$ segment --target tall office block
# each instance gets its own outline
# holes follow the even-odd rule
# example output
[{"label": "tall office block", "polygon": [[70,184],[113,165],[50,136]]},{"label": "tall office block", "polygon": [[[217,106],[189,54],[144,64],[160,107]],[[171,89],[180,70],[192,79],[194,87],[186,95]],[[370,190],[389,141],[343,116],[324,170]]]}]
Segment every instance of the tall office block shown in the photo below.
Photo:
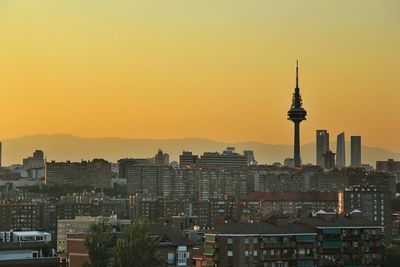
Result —
[{"label": "tall office block", "polygon": [[288,112],[288,120],[291,120],[294,124],[294,166],[296,167],[300,167],[301,165],[300,148],[300,123],[304,120],[306,120],[306,116],[307,114],[306,110],[302,107],[302,99],[300,94],[300,90],[298,86],[298,64],[296,64],[296,84],[295,91],[293,94],[292,100],[292,104],[290,109]]},{"label": "tall office block", "polygon": [[336,164],[339,169],[345,167],[346,167],[345,150],[345,133],[343,132],[337,136],[337,140],[336,157]]},{"label": "tall office block", "polygon": [[361,166],[361,136],[351,136],[351,166],[353,167],[357,167]]},{"label": "tall office block", "polygon": [[328,134],[327,130],[317,130],[316,133],[316,165],[323,167],[324,159],[324,155],[329,149],[329,132]]}]

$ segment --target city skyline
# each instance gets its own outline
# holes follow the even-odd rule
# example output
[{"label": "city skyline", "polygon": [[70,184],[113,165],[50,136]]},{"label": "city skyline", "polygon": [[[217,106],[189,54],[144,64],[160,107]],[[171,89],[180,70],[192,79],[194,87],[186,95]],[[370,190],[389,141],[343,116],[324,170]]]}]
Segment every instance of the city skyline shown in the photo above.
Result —
[{"label": "city skyline", "polygon": [[[316,3],[310,11],[309,6],[291,1],[270,2],[256,1],[251,5],[229,0],[232,11],[226,10],[224,2],[181,3],[177,1],[161,2],[155,8],[149,4],[120,1],[112,5],[91,1],[79,6],[78,2],[58,3],[44,1],[35,4],[24,1],[3,1],[0,6],[3,33],[0,38],[3,48],[0,52],[0,70],[2,126],[0,132],[1,139],[40,133],[68,133],[83,137],[162,138],[202,137],[227,142],[254,141],[270,144],[292,144],[292,127],[284,117],[288,107],[288,98],[293,89],[293,64],[298,57],[301,64],[301,85],[304,102],[310,115],[302,127],[301,144],[313,142],[316,129],[328,129],[334,135],[344,131],[350,135],[361,135],[364,144],[400,152],[400,126],[388,119],[387,113],[395,117],[400,111],[396,100],[400,97],[398,73],[400,69],[398,47],[400,43],[400,35],[397,30],[399,3],[395,1],[374,2],[365,0],[361,7],[358,1],[346,2],[346,9],[335,3]],[[365,109],[374,109],[369,114]]]},{"label": "city skyline", "polygon": [[225,267],[321,267],[332,266],[399,267],[400,257],[400,126],[397,122],[400,115],[400,15],[400,0],[317,1],[313,0],[203,0],[199,1],[173,0],[56,1],[1,0],[0,8],[0,266],[87,267],[196,267],[202,266]]}]

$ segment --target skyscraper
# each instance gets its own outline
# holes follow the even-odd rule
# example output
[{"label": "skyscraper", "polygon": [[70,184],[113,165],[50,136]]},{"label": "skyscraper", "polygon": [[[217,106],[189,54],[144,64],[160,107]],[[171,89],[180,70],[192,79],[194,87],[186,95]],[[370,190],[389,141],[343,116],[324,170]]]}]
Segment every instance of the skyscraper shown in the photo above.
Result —
[{"label": "skyscraper", "polygon": [[345,150],[345,133],[343,132],[337,136],[337,140],[336,157],[336,164],[339,169],[345,167],[346,167]]},{"label": "skyscraper", "polygon": [[329,149],[329,132],[328,134],[327,130],[317,130],[316,133],[316,165],[323,167],[324,159],[324,155]]},{"label": "skyscraper", "polygon": [[291,120],[294,124],[294,166],[296,167],[300,167],[301,165],[300,148],[300,123],[304,120],[306,120],[306,116],[307,114],[306,110],[302,107],[302,99],[300,94],[300,90],[298,86],[298,62],[296,62],[296,84],[295,91],[293,94],[292,100],[292,104],[290,109],[288,112],[288,120]]},{"label": "skyscraper", "polygon": [[361,166],[361,136],[351,136],[351,166],[353,167],[357,167]]}]

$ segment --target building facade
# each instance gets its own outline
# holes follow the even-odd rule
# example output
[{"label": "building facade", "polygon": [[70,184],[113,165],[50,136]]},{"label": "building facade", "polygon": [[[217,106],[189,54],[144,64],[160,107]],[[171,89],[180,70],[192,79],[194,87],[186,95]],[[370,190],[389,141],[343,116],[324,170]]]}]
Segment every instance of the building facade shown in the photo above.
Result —
[{"label": "building facade", "polygon": [[345,133],[343,132],[337,136],[336,161],[336,164],[339,169],[346,167],[346,162],[345,137]]},{"label": "building facade", "polygon": [[111,163],[103,159],[95,159],[91,161],[73,162],[68,161],[66,162],[56,162],[54,161],[46,163],[46,183],[50,185],[65,185],[86,186],[98,188],[111,188],[111,180],[112,174],[111,167]]},{"label": "building facade", "polygon": [[354,167],[360,167],[361,165],[361,136],[351,136],[351,166]]},{"label": "building facade", "polygon": [[317,130],[316,133],[316,165],[322,167],[324,166],[324,155],[329,149],[329,132],[328,134],[327,130]]}]

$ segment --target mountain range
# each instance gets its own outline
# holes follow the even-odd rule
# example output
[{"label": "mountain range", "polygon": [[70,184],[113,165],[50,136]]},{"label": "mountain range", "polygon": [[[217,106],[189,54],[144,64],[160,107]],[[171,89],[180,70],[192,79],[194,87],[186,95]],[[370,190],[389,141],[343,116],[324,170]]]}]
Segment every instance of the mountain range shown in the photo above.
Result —
[{"label": "mountain range", "polygon": [[[158,139],[136,139],[114,138],[81,138],[76,136],[65,134],[38,134],[9,139],[2,140],[3,148],[3,166],[5,166],[17,163],[22,163],[22,159],[31,155],[33,151],[39,149],[44,151],[48,161],[54,160],[59,161],[69,160],[74,161],[86,160],[96,158],[103,158],[108,160],[114,162],[121,158],[129,157],[144,158],[153,157],[159,148],[170,155],[170,160],[178,160],[182,151],[191,151],[196,154],[201,154],[204,152],[221,152],[228,146],[234,146],[237,152],[241,153],[245,150],[253,150],[257,161],[261,164],[279,162],[283,163],[284,159],[292,156],[292,145],[274,145],[257,142],[251,142],[225,143],[202,138]],[[376,147],[362,146],[362,162],[375,166],[376,160],[386,160],[389,158],[400,159],[400,153],[395,153],[382,148]],[[301,149],[303,163],[315,163],[315,143],[309,143],[303,145]],[[349,143],[346,143],[346,156],[347,164],[351,163],[350,162],[349,152],[350,154]],[[331,150],[335,151],[336,143],[330,143]]]}]

